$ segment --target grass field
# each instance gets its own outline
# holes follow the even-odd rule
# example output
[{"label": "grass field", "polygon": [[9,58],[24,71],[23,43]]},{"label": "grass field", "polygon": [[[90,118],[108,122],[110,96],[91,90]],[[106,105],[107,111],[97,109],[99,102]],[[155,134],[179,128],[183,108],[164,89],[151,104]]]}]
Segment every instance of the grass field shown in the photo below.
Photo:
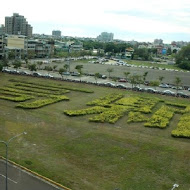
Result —
[{"label": "grass field", "polygon": [[[184,190],[190,188],[190,139],[184,138],[175,138],[171,136],[171,131],[177,127],[181,114],[175,114],[167,127],[163,129],[144,127],[144,122],[132,123],[128,123],[128,115],[122,117],[114,124],[107,123],[89,122],[88,120],[92,115],[86,115],[74,117],[70,117],[64,114],[64,110],[78,110],[87,108],[86,103],[107,95],[111,93],[121,93],[125,96],[145,98],[150,99],[157,98],[175,103],[181,104],[190,105],[188,100],[155,95],[101,87],[91,85],[58,81],[21,76],[11,75],[0,73],[0,88],[11,84],[10,79],[47,85],[65,85],[74,88],[79,88],[93,90],[95,93],[88,93],[72,90],[64,95],[68,97],[70,101],[62,101],[55,103],[36,109],[28,109],[16,108],[17,102],[0,99],[0,139],[5,141],[17,134],[25,131],[29,134],[13,140],[10,145],[9,158],[10,159],[22,165],[70,188],[76,190],[112,190],[116,189],[137,190],[166,190],[171,189],[174,183],[180,184],[178,189]],[[159,102],[147,116],[149,117],[165,103]],[[5,156],[5,148],[0,143],[0,155]],[[35,100],[26,100],[30,102]],[[44,94],[48,92],[44,91]]]}]

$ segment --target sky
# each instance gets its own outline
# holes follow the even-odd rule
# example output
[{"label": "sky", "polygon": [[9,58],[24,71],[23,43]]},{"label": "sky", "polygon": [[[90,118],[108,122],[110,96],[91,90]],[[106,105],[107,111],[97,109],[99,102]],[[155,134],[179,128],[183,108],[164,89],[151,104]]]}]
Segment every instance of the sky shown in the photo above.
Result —
[{"label": "sky", "polygon": [[60,30],[63,36],[84,37],[97,37],[102,32],[114,33],[114,39],[117,39],[129,41],[133,40],[141,42],[152,42],[156,39],[163,39],[164,43],[169,43],[172,41],[190,41],[190,0],[175,0],[171,1],[167,0],[98,0],[45,0],[34,0],[30,1],[22,0],[7,0],[1,2],[1,7],[3,7],[0,12],[0,24],[4,24],[5,16],[12,16],[14,12],[22,15],[27,19],[28,23],[32,25],[33,29],[33,33],[46,34],[52,35],[52,30]]}]

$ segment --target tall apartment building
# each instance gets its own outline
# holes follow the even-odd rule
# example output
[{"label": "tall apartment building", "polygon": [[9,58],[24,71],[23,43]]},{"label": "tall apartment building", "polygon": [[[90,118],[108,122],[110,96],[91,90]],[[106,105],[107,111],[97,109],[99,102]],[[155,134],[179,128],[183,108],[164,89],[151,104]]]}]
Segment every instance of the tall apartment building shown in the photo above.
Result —
[{"label": "tall apartment building", "polygon": [[32,37],[32,29],[31,25],[29,25],[25,18],[17,13],[14,13],[13,16],[9,17],[5,17],[5,33],[12,35],[23,35],[28,37]]},{"label": "tall apartment building", "polygon": [[113,40],[114,34],[112,33],[102,32],[97,38],[97,40],[104,42],[112,42]]},{"label": "tall apartment building", "polygon": [[59,30],[53,30],[52,32],[52,36],[59,37],[61,37],[61,31]]},{"label": "tall apartment building", "polygon": [[4,34],[5,33],[5,29],[4,25],[1,25],[0,28],[0,35]]}]

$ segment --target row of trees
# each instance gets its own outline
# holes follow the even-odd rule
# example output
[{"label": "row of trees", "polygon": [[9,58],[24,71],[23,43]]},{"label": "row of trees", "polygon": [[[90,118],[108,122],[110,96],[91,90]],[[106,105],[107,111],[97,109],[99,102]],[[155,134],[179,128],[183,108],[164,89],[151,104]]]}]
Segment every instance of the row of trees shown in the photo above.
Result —
[{"label": "row of trees", "polygon": [[180,68],[190,70],[190,43],[188,46],[184,46],[176,55],[176,63]]}]

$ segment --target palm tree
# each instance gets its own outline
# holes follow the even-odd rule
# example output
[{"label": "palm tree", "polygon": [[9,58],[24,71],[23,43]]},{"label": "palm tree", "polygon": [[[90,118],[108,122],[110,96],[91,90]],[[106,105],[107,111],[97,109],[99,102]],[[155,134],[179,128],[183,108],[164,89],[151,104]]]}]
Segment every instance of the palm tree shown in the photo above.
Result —
[{"label": "palm tree", "polygon": [[32,71],[32,72],[37,70],[36,65],[37,64],[32,64],[28,65],[29,70]]},{"label": "palm tree", "polygon": [[61,74],[62,80],[63,78],[63,73],[67,70],[63,68],[60,68],[59,71],[60,76]]},{"label": "palm tree", "polygon": [[124,74],[127,81],[128,79],[128,75],[129,77],[130,72],[124,72]]},{"label": "palm tree", "polygon": [[161,84],[164,78],[163,76],[159,76],[159,80]]},{"label": "palm tree", "polygon": [[145,83],[147,75],[148,75],[148,71],[146,71],[145,73],[144,71],[143,78],[144,83]]},{"label": "palm tree", "polygon": [[94,77],[96,82],[97,85],[97,81],[100,76],[100,73],[95,73]]},{"label": "palm tree", "polygon": [[112,68],[108,68],[107,71],[109,74],[109,79],[110,77],[110,73],[114,71],[114,69]]},{"label": "palm tree", "polygon": [[177,94],[180,86],[181,84],[182,86],[182,82],[180,78],[179,77],[175,77],[174,83],[176,86],[176,92]]},{"label": "palm tree", "polygon": [[66,70],[67,72],[69,68],[69,64],[65,64],[64,67]]},{"label": "palm tree", "polygon": [[83,72],[82,71],[83,65],[76,65],[75,69],[77,70],[79,74],[80,80],[81,82],[81,77]]},{"label": "palm tree", "polygon": [[55,65],[53,66],[53,70],[54,72],[57,67],[57,65]]}]

